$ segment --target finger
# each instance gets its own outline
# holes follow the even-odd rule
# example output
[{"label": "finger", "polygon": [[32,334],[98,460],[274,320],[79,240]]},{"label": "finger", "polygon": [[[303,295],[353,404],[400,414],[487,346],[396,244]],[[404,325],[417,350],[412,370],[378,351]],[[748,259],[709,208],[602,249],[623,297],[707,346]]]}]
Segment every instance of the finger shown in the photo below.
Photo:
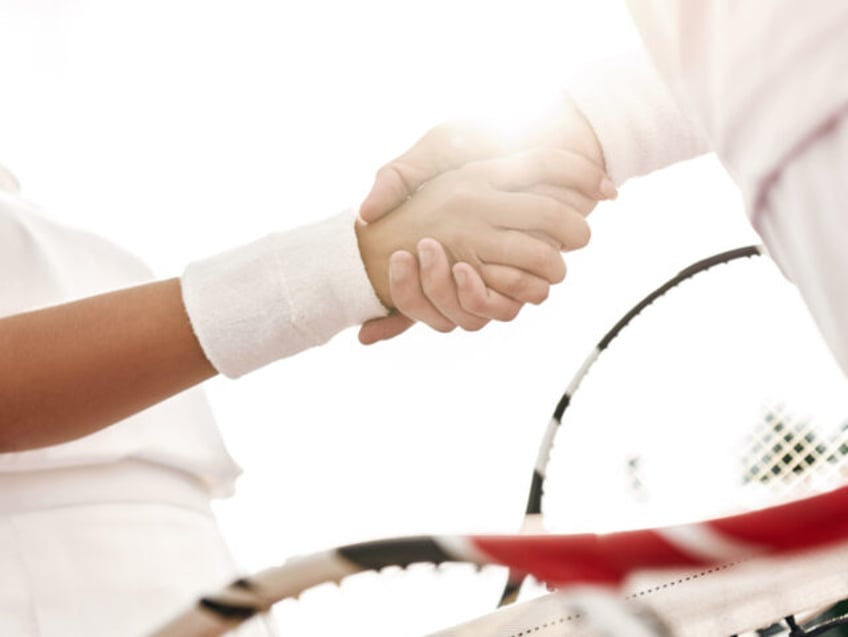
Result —
[{"label": "finger", "polygon": [[452,269],[457,286],[457,296],[463,309],[473,314],[501,321],[509,321],[514,319],[520,311],[522,304],[495,291],[487,288],[480,276],[469,264],[461,262],[454,265]]},{"label": "finger", "polygon": [[537,184],[545,183],[558,186],[575,188],[587,196],[597,200],[615,198],[616,191],[613,183],[606,174],[602,167],[580,154],[569,150],[550,148],[536,148],[474,163],[473,169],[481,171],[493,186],[505,190],[521,190]]},{"label": "finger", "polygon": [[411,327],[416,322],[399,313],[394,313],[385,317],[370,320],[365,322],[360,328],[358,336],[360,342],[364,345],[370,345],[380,341],[387,340],[399,335]]},{"label": "finger", "polygon": [[563,250],[569,251],[585,247],[591,238],[591,229],[585,217],[574,209],[553,198],[526,193],[512,193],[508,195],[502,194],[497,210],[492,204],[491,214],[496,223],[505,229],[540,232],[548,236]]},{"label": "finger", "polygon": [[395,160],[379,168],[375,176],[375,180],[370,191],[361,204],[358,215],[361,221],[367,223],[373,222],[403,203],[414,191],[406,182],[404,176],[405,171],[403,165]]},{"label": "finger", "polygon": [[[490,191],[483,194],[472,193],[456,205],[469,218],[484,218],[484,223],[490,227],[485,231],[476,230],[473,235],[463,235],[470,244],[477,245],[485,243],[495,244],[504,238],[492,229],[521,231],[529,235],[546,235],[551,239],[550,243],[560,249],[568,251],[584,247],[591,237],[591,229],[583,215],[554,198],[523,192],[508,192]],[[478,265],[450,241],[448,247],[456,257],[456,261],[466,261]],[[454,194],[457,199],[463,194],[458,188]],[[510,261],[495,260],[494,262],[510,264]]]},{"label": "finger", "polygon": [[421,285],[424,293],[435,308],[444,316],[457,325],[468,331],[475,331],[480,329],[488,323],[488,318],[477,316],[464,310],[457,295],[456,283],[453,277],[448,259],[441,245],[433,239],[422,239],[418,245],[418,255],[421,268]]},{"label": "finger", "polygon": [[482,264],[481,269],[482,283],[489,289],[497,292],[521,304],[528,303],[538,305],[548,298],[550,287],[548,281],[517,268],[498,264]]},{"label": "finger", "polygon": [[450,320],[438,311],[425,295],[421,285],[421,275],[416,258],[410,252],[400,251],[391,255],[389,269],[390,293],[396,309],[409,318],[426,324],[439,332],[450,332],[456,327],[456,323]]},{"label": "finger", "polygon": [[373,222],[402,203],[427,181],[444,172],[482,158],[493,157],[503,152],[502,147],[482,130],[466,124],[446,123],[433,128],[407,151],[379,169],[371,190],[360,205],[359,216],[364,222]]},{"label": "finger", "polygon": [[565,277],[565,264],[560,251],[546,242],[523,232],[511,230],[504,230],[495,234],[491,239],[481,243],[477,248],[476,254],[480,261],[487,264],[495,264],[511,266],[528,272],[541,278],[550,283],[560,283]]},{"label": "finger", "polygon": [[575,189],[547,184],[537,184],[527,188],[523,191],[531,194],[552,198],[573,209],[584,217],[589,215],[599,203],[596,199],[588,197]]}]

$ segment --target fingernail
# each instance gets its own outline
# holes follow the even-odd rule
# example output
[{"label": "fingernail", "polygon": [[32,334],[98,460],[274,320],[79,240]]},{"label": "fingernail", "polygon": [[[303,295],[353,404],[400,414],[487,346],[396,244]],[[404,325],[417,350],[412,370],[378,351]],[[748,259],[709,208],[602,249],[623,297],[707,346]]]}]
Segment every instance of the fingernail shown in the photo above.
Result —
[{"label": "fingernail", "polygon": [[427,243],[418,246],[418,254],[420,263],[422,268],[430,268],[433,264],[435,257],[434,253],[432,249]]},{"label": "fingernail", "polygon": [[612,180],[605,176],[601,181],[599,185],[599,193],[601,194],[602,198],[612,200],[616,199],[618,194],[617,190]]},{"label": "fingernail", "polygon": [[453,270],[453,275],[456,282],[458,286],[462,287],[466,287],[468,284],[468,277],[467,272],[460,268]]},{"label": "fingernail", "polygon": [[391,281],[396,282],[407,277],[409,272],[406,262],[402,259],[391,259],[389,266],[389,276]]}]

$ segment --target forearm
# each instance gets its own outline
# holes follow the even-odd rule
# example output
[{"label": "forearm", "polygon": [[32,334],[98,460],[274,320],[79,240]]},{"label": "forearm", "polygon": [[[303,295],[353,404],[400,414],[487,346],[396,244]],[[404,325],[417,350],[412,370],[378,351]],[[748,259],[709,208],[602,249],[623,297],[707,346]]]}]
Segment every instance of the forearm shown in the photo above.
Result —
[{"label": "forearm", "polygon": [[385,314],[371,287],[359,255],[351,213],[344,213],[311,225],[271,235],[250,244],[189,264],[182,277],[126,289],[0,319],[0,452],[28,449],[56,444],[93,433],[216,375],[239,376],[273,361],[325,342],[340,330]]},{"label": "forearm", "polygon": [[179,280],[173,279],[117,291],[65,304],[0,319],[0,451],[14,451],[50,445],[87,435],[140,411],[215,375],[216,371],[205,357],[190,324],[183,304]]}]

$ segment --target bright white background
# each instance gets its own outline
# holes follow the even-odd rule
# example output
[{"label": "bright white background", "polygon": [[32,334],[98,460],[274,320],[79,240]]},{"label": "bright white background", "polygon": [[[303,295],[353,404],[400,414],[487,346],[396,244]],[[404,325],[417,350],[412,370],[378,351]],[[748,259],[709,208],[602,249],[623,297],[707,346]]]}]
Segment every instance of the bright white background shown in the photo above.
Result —
[{"label": "bright white background", "polygon": [[[551,97],[577,66],[636,40],[624,9],[616,0],[427,0],[311,0],[307,2],[260,0],[0,0],[0,159],[18,173],[26,194],[62,220],[101,233],[145,258],[161,277],[177,275],[187,261],[269,232],[321,218],[360,201],[377,167],[407,147],[435,122],[523,97]],[[425,532],[511,531],[518,524],[538,439],[571,373],[612,319],[649,288],[695,258],[752,241],[735,192],[713,159],[705,158],[626,185],[617,203],[601,205],[593,216],[593,245],[568,259],[569,277],[542,306],[526,308],[514,323],[494,324],[481,333],[440,335],[419,326],[395,341],[369,348],[357,344],[354,329],[340,334],[329,345],[274,365],[240,381],[215,380],[207,385],[227,442],[245,471],[234,498],[217,506],[225,532],[247,570],[275,563],[288,555],[379,536]]]}]

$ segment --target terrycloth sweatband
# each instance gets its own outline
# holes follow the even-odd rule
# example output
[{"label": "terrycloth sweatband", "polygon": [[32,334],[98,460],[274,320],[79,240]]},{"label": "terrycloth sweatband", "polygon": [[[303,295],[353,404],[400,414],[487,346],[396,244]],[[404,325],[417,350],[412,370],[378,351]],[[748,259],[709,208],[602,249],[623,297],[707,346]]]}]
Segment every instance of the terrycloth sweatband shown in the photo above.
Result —
[{"label": "terrycloth sweatband", "polygon": [[360,256],[354,229],[355,213],[348,211],[321,222],[284,232],[269,235],[257,241],[188,265],[182,277],[183,298],[192,326],[208,359],[219,372],[231,378],[238,377],[273,361],[326,342],[341,330],[387,313],[372,288]]}]

